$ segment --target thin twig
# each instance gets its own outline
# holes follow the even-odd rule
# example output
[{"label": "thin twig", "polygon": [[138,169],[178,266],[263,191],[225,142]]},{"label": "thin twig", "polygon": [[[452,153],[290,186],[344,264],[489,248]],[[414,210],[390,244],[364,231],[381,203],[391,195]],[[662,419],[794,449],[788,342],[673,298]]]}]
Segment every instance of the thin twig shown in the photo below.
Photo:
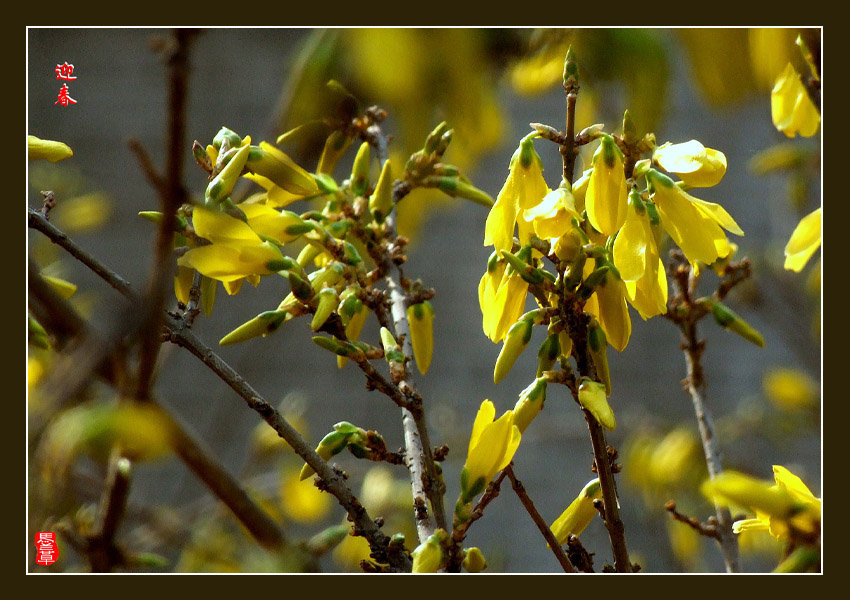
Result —
[{"label": "thin twig", "polygon": [[[425,542],[437,528],[447,529],[441,485],[434,463],[432,448],[421,401],[412,384],[409,371],[405,361],[403,378],[398,387],[414,402],[410,408],[401,408],[407,461],[410,473],[418,537],[421,544]],[[401,282],[401,274],[397,264],[387,272],[385,279],[389,291],[395,338],[401,341],[403,354],[408,357],[413,357],[412,338],[406,314],[407,300]],[[377,123],[368,128],[369,140],[377,150],[377,154],[382,165],[387,159],[386,139]],[[386,218],[384,225],[389,240],[395,238],[395,220],[392,214]],[[428,512],[421,509],[429,502],[435,523],[431,522]]]},{"label": "thin twig", "polygon": [[144,326],[140,330],[139,362],[136,398],[145,401],[150,395],[157,359],[161,345],[158,334],[162,321],[163,311],[168,292],[168,284],[173,267],[172,251],[177,210],[186,197],[182,182],[185,147],[185,118],[187,93],[189,44],[198,30],[176,29],[173,34],[164,57],[167,65],[168,75],[168,118],[165,175],[158,178],[163,185],[159,187],[161,208],[163,216],[158,228],[154,254],[154,260],[146,295]]},{"label": "thin twig", "polygon": [[[679,329],[682,342],[681,348],[684,354],[687,368],[687,376],[684,382],[692,401],[710,478],[714,479],[723,471],[720,450],[715,436],[712,417],[705,400],[705,379],[701,361],[701,357],[704,350],[704,343],[698,339],[697,322],[706,315],[706,311],[692,300],[696,290],[697,280],[681,253],[674,253],[675,262],[671,264],[669,269],[678,293],[670,300],[666,317],[675,323]],[[740,563],[737,540],[732,528],[732,519],[728,508],[715,502],[715,510],[717,521],[716,536],[727,571],[731,573],[740,572]],[[739,283],[749,271],[747,262],[745,269],[732,271],[730,282]],[[717,295],[725,296],[732,287],[721,282]]]},{"label": "thin twig", "polygon": [[565,572],[570,573],[576,573],[576,569],[570,561],[549,527],[536,509],[532,501],[526,492],[524,487],[520,481],[516,479],[512,465],[508,465],[505,470],[512,483],[512,486],[519,499],[545,539],[556,558]]}]

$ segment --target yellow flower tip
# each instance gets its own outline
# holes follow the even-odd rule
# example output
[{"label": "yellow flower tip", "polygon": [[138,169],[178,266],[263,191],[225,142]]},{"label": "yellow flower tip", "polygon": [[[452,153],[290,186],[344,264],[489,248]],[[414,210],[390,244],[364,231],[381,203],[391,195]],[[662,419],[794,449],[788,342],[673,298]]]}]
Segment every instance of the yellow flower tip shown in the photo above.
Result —
[{"label": "yellow flower tip", "polygon": [[756,511],[760,511],[777,518],[784,519],[791,515],[794,510],[794,502],[790,494],[785,490],[744,474],[733,471],[725,471],[714,478],[706,481],[701,488],[704,495],[723,505],[736,505],[748,507]]},{"label": "yellow flower tip", "polygon": [[436,573],[441,567],[446,557],[443,545],[447,540],[448,536],[444,530],[440,529],[417,547],[411,554],[413,560],[412,573]]},{"label": "yellow flower tip", "polygon": [[773,122],[776,128],[790,138],[794,137],[798,134],[804,137],[810,137],[817,133],[820,121],[820,113],[810,98],[797,73],[790,61],[777,80],[771,93],[771,110]]},{"label": "yellow flower tip", "polygon": [[[514,423],[522,434],[526,429],[543,408],[546,399],[547,381],[545,377],[539,377],[519,394],[519,398],[513,410],[514,414]],[[558,336],[553,336],[556,341]]]},{"label": "yellow flower tip", "polygon": [[73,153],[72,149],[67,145],[61,142],[49,140],[44,140],[32,135],[28,135],[28,160],[45,159],[54,162],[72,157]]},{"label": "yellow flower tip", "polygon": [[726,156],[720,151],[708,148],[695,139],[688,142],[677,144],[666,143],[656,148],[653,154],[653,160],[665,170],[678,176],[687,185],[691,187],[710,187],[718,184],[725,174],[727,167]]},{"label": "yellow flower tip", "polygon": [[785,248],[785,258],[784,269],[796,272],[801,272],[813,254],[817,251],[821,244],[822,234],[822,208],[818,208],[802,219],[796,227]]}]

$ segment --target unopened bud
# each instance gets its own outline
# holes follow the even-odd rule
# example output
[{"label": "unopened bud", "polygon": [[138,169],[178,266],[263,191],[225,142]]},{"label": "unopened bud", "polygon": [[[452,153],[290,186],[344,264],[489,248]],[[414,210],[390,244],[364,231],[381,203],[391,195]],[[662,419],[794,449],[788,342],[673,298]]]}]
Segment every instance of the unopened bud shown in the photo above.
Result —
[{"label": "unopened bud", "polygon": [[516,360],[526,347],[531,337],[533,325],[532,321],[522,319],[518,321],[509,329],[494,368],[494,383],[499,383],[510,371]]},{"label": "unopened bud", "polygon": [[614,414],[606,398],[606,389],[604,384],[593,381],[586,377],[581,380],[578,392],[579,402],[581,406],[590,412],[600,425],[609,430],[614,430],[616,426],[616,422]]},{"label": "unopened bud", "polygon": [[230,195],[246,164],[250,151],[249,147],[246,146],[239,149],[219,173],[210,182],[205,192],[205,203],[212,205],[217,205]]},{"label": "unopened bud", "polygon": [[331,287],[326,287],[321,289],[317,295],[318,299],[318,304],[311,323],[311,327],[313,331],[318,330],[327,320],[339,304],[339,297],[335,289]]},{"label": "unopened bud", "polygon": [[350,181],[351,191],[356,196],[364,196],[369,186],[370,158],[371,159],[370,147],[368,142],[363,142],[358,151],[353,164]]},{"label": "unopened bud", "polygon": [[592,359],[596,368],[597,374],[602,382],[605,386],[606,396],[610,397],[611,393],[611,380],[609,366],[607,358],[607,349],[608,347],[607,338],[602,328],[594,318],[588,328],[588,345]]},{"label": "unopened bud", "polygon": [[287,316],[287,310],[266,311],[258,315],[226,335],[219,341],[219,345],[224,346],[243,342],[249,339],[260,336],[264,337],[278,330],[280,326],[284,323]]},{"label": "unopened bud", "polygon": [[724,304],[718,301],[707,299],[703,299],[698,302],[709,308],[716,322],[722,327],[737,334],[760,347],[764,347],[765,343],[764,339],[760,333],[754,329],[746,322]]},{"label": "unopened bud", "polygon": [[514,423],[519,429],[521,433],[524,433],[526,428],[542,409],[546,399],[547,381],[545,377],[538,377],[535,381],[521,392],[518,400],[513,410],[514,414]]},{"label": "unopened bud", "polygon": [[388,159],[384,164],[382,169],[374,192],[369,199],[369,209],[375,219],[378,223],[382,223],[385,219],[392,211],[394,206],[393,201],[393,183],[391,163]]}]

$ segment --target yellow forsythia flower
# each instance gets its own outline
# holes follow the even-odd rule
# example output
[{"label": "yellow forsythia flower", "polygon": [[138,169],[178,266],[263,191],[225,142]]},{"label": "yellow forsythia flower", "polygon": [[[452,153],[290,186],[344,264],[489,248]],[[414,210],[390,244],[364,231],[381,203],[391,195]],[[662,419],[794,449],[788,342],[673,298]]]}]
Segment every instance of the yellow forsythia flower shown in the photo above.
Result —
[{"label": "yellow forsythia flower", "polygon": [[703,493],[723,503],[748,507],[756,513],[756,518],[739,521],[733,524],[733,529],[737,534],[746,531],[768,529],[772,536],[778,539],[784,539],[788,537],[791,527],[804,532],[811,533],[820,525],[821,500],[815,497],[799,477],[780,465],[773,465],[775,486],[736,472],[726,471],[714,479],[704,482]]},{"label": "yellow forsythia flower", "polygon": [[[618,351],[622,351],[627,346],[631,332],[631,322],[626,299],[628,294],[625,284],[616,273],[609,271],[598,285],[595,292],[588,300],[585,305],[585,312],[596,316],[606,336],[608,343]],[[591,271],[586,264],[586,272]]]},{"label": "yellow forsythia flower", "polygon": [[56,162],[73,156],[73,152],[71,148],[64,143],[50,140],[44,140],[32,135],[28,135],[28,160],[41,159],[46,159],[52,162]]},{"label": "yellow forsythia flower", "polygon": [[822,208],[818,208],[802,219],[796,227],[785,248],[785,257],[784,269],[800,272],[814,253],[821,245],[822,212]]},{"label": "yellow forsythia flower", "polygon": [[561,237],[571,228],[573,219],[581,220],[580,214],[576,209],[575,200],[569,188],[569,183],[549,192],[537,206],[524,211],[523,218],[532,223],[533,230],[538,237],[548,239]]},{"label": "yellow forsythia flower", "polygon": [[277,148],[264,141],[258,146],[251,146],[246,165],[249,170],[272,181],[277,186],[291,193],[303,196],[318,193],[318,186],[310,174],[297,164],[288,156]]},{"label": "yellow forsythia flower", "polygon": [[692,140],[688,142],[677,144],[666,143],[656,149],[653,153],[653,160],[667,172],[675,174],[687,185],[693,187],[710,187],[718,184],[726,172],[727,164],[725,155],[720,151],[704,147],[698,140]]},{"label": "yellow forsythia flower", "polygon": [[790,138],[796,137],[797,133],[804,137],[810,137],[816,134],[820,123],[820,113],[812,101],[792,64],[788,63],[784,70],[777,80],[771,93],[771,109],[773,122],[776,128]]},{"label": "yellow forsythia flower", "polygon": [[[756,514],[756,519],[746,519],[733,523],[732,528],[735,533],[766,530],[775,538],[780,540],[788,538],[791,527],[804,532],[810,533],[820,526],[821,500],[814,495],[799,477],[781,465],[773,465],[773,477],[776,485],[772,485],[737,474],[743,480],[734,487],[728,483],[721,487],[720,494],[725,494],[738,504],[752,508]],[[760,498],[767,495],[771,502],[753,500],[753,496]],[[730,491],[738,493],[733,495]]]},{"label": "yellow forsythia flower", "polygon": [[505,338],[509,329],[520,317],[524,311],[528,283],[519,276],[516,272],[508,271],[506,261],[494,253],[488,261],[487,270],[479,282],[479,302],[483,317],[483,331],[492,342],[497,343]]},{"label": "yellow forsythia flower", "polygon": [[602,134],[601,142],[592,159],[593,170],[590,175],[585,200],[588,219],[594,228],[606,236],[613,236],[622,226],[626,218],[627,200],[627,189],[625,180],[623,155],[610,135]]},{"label": "yellow forsythia flower", "polygon": [[514,231],[520,211],[535,207],[550,190],[542,176],[542,163],[533,146],[533,137],[530,135],[523,139],[511,158],[509,175],[486,219],[484,245],[494,245],[496,251],[505,250],[512,251]]},{"label": "yellow forsythia flower", "polygon": [[594,500],[602,498],[601,482],[597,478],[589,481],[576,498],[550,527],[559,544],[562,545],[566,543],[570,535],[580,535],[598,512],[593,505]]},{"label": "yellow forsythia flower", "polygon": [[665,271],[658,247],[656,230],[660,224],[653,225],[646,206],[637,193],[633,192],[629,196],[628,210],[625,222],[616,239],[613,248],[614,263],[625,285],[629,301],[638,311],[644,320],[667,311],[668,285]]},{"label": "yellow forsythia flower", "polygon": [[651,199],[655,202],[663,227],[682,250],[689,262],[693,264],[697,261],[710,264],[727,255],[732,250],[723,229],[742,236],[743,232],[734,220],[720,205],[695,198],[684,191],[665,175],[650,168],[645,175],[652,191]]},{"label": "yellow forsythia flower", "polygon": [[482,492],[493,477],[510,463],[517,449],[521,439],[521,433],[515,424],[513,411],[506,411],[499,419],[495,420],[495,405],[486,399],[480,407],[473,425],[466,462],[461,473],[461,498],[465,504],[470,502],[478,493]]}]

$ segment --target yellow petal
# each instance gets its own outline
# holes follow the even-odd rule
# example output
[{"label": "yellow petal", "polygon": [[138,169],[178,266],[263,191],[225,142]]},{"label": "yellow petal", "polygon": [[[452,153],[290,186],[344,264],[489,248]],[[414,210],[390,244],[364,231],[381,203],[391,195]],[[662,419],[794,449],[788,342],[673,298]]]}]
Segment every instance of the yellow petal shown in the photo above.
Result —
[{"label": "yellow petal", "polygon": [[657,148],[653,155],[653,159],[666,171],[678,175],[686,185],[693,187],[708,187],[716,185],[722,178],[726,172],[727,164],[726,157],[722,152],[712,149],[706,148],[696,139],[680,144],[665,144]]},{"label": "yellow petal", "polygon": [[818,208],[802,219],[795,229],[785,249],[785,269],[800,272],[814,253],[821,245],[822,208]]},{"label": "yellow petal", "polygon": [[193,209],[193,226],[197,235],[214,243],[232,246],[259,245],[263,242],[247,223],[217,210],[212,210],[198,206]]},{"label": "yellow petal", "polygon": [[626,218],[627,204],[627,189],[624,175],[622,154],[610,136],[603,136],[602,141],[593,158],[593,171],[590,176],[585,201],[588,219],[594,228],[606,236],[613,236],[622,226]]}]

